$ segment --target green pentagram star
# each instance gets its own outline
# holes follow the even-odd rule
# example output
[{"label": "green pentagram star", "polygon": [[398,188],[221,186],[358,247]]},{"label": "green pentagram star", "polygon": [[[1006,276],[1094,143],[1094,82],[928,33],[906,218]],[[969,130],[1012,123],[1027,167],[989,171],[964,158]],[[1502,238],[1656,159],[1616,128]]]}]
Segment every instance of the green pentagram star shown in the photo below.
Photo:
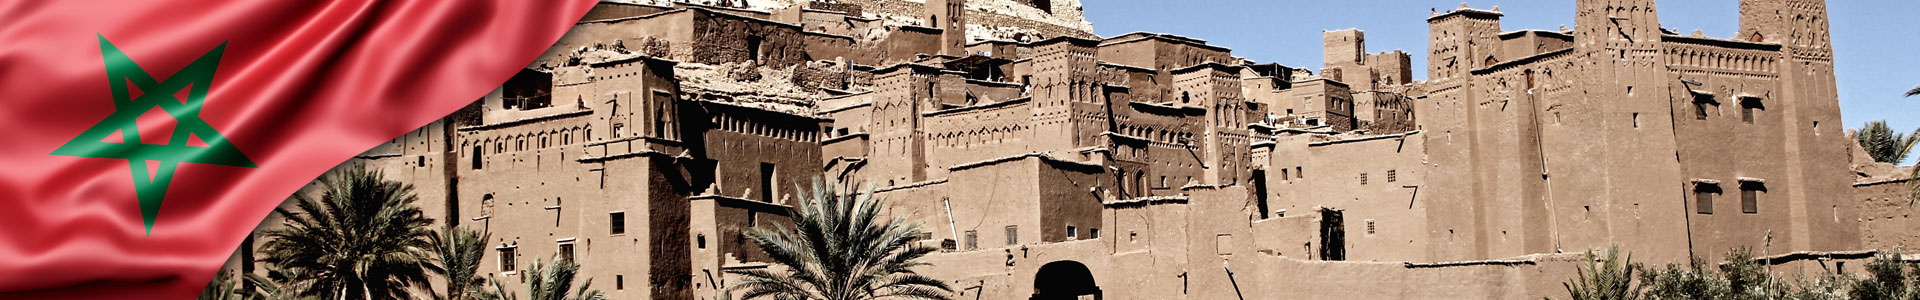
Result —
[{"label": "green pentagram star", "polygon": [[[137,196],[146,230],[150,234],[160,207],[179,163],[194,163],[256,168],[255,164],[198,115],[203,105],[226,43],[210,50],[163,81],[155,79],[103,36],[98,37],[114,100],[115,112],[51,153],[53,155],[127,160],[131,169]],[[157,107],[177,123],[167,145],[142,144],[137,117]],[[188,140],[198,137],[207,147],[188,146]],[[133,98],[128,87],[129,82],[143,93]],[[120,143],[104,141],[117,132],[121,135]],[[174,95],[187,88],[187,99],[177,99]],[[149,164],[156,169],[149,173]]]}]

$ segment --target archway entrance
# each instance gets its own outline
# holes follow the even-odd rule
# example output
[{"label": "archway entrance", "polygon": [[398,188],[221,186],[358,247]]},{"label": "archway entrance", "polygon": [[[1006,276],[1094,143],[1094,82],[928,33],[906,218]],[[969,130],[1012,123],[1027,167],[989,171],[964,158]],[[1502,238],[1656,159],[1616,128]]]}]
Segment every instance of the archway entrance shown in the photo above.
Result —
[{"label": "archway entrance", "polygon": [[1090,271],[1084,264],[1069,260],[1063,260],[1045,264],[1036,272],[1034,284],[1034,293],[1030,300],[1102,300],[1102,294]]}]

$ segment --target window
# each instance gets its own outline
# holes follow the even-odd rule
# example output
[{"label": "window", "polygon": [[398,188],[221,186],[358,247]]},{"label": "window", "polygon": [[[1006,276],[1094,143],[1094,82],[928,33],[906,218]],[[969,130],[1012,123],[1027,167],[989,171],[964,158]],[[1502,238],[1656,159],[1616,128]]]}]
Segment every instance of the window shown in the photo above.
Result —
[{"label": "window", "polygon": [[1100,237],[1100,232],[1099,228],[1089,228],[1089,239],[1099,239]]},{"label": "window", "polygon": [[1232,234],[1218,234],[1216,237],[1216,251],[1217,255],[1232,255]]},{"label": "window", "polygon": [[609,222],[610,230],[610,234],[617,235],[624,234],[626,229],[625,218],[625,212],[612,212],[609,214],[610,218]]},{"label": "window", "polygon": [[1366,173],[1361,173],[1359,176],[1359,184],[1364,185],[1368,184],[1368,174]]},{"label": "window", "polygon": [[1757,110],[1764,110],[1760,99],[1752,97],[1745,97],[1741,99],[1740,103],[1742,111],[1742,121],[1750,124],[1755,122]]},{"label": "window", "polygon": [[1068,225],[1066,228],[1066,236],[1067,240],[1074,240],[1078,238],[1077,230],[1076,226]]},{"label": "window", "polygon": [[1018,230],[1017,225],[1010,225],[1005,228],[1006,238],[1007,245],[1017,245],[1019,240],[1018,235]]},{"label": "window", "polygon": [[1713,214],[1714,211],[1713,202],[1714,195],[1720,192],[1719,186],[1713,183],[1697,183],[1694,191],[1696,199],[1697,213],[1702,214]]},{"label": "window", "polygon": [[761,200],[764,202],[773,202],[775,199],[775,190],[778,184],[775,183],[776,167],[773,163],[761,163],[760,183],[761,189]]},{"label": "window", "polygon": [[749,36],[747,39],[747,45],[748,57],[755,60],[763,60],[761,56],[761,45],[764,38],[757,36]]},{"label": "window", "polygon": [[1294,172],[1296,177],[1299,178],[1303,179],[1305,178],[1303,168],[1298,166],[1296,166],[1296,168]]},{"label": "window", "polygon": [[623,290],[624,288],[624,275],[616,275],[615,279],[616,289],[617,290]]},{"label": "window", "polygon": [[1765,192],[1765,188],[1764,183],[1757,181],[1743,181],[1741,185],[1742,208],[1744,214],[1757,214],[1757,205],[1759,194]]},{"label": "window", "polygon": [[1708,119],[1710,110],[1715,108],[1712,106],[1717,106],[1717,102],[1713,98],[1712,94],[1696,93],[1694,95],[1694,103],[1695,116],[1697,120],[1704,120]]},{"label": "window", "polygon": [[570,242],[559,244],[558,254],[560,258],[566,261],[575,261],[574,244]]},{"label": "window", "polygon": [[472,169],[477,170],[482,169],[482,146],[473,146],[471,154],[471,160],[470,164]]},{"label": "window", "polygon": [[696,238],[696,243],[697,249],[706,249],[707,247],[706,236],[703,234],[698,234]]},{"label": "window", "polygon": [[422,156],[417,156],[416,165],[416,167],[424,167],[425,165],[425,160],[424,155],[420,155]]},{"label": "window", "polygon": [[1168,186],[1168,180],[1167,176],[1162,175],[1164,176],[1160,176],[1159,181],[1159,187],[1163,188],[1167,188]]},{"label": "window", "polygon": [[499,256],[499,269],[503,272],[513,272],[516,270],[515,257],[515,247],[502,247],[497,249]]},{"label": "window", "polygon": [[965,245],[967,250],[974,250],[979,249],[978,238],[977,231],[970,230],[965,232]]},{"label": "window", "polygon": [[1289,180],[1291,179],[1289,173],[1290,170],[1282,168],[1281,170],[1282,172],[1282,180]]},{"label": "window", "polygon": [[1387,178],[1388,182],[1397,182],[1397,170],[1389,170],[1387,174]]},{"label": "window", "polygon": [[655,112],[654,124],[655,136],[660,138],[673,139],[679,138],[674,125],[673,115],[676,113],[672,105],[673,97],[671,93],[663,91],[654,91],[654,100],[660,104],[652,110]]}]

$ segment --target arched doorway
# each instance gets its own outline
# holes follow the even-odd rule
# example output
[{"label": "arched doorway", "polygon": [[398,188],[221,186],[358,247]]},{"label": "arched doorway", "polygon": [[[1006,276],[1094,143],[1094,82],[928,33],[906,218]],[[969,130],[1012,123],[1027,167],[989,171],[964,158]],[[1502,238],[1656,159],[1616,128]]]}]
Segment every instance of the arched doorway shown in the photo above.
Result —
[{"label": "arched doorway", "polygon": [[1034,290],[1031,300],[1074,300],[1085,299],[1098,300],[1102,299],[1102,293],[1089,269],[1083,264],[1075,261],[1063,260],[1049,263],[1042,265],[1035,275]]}]

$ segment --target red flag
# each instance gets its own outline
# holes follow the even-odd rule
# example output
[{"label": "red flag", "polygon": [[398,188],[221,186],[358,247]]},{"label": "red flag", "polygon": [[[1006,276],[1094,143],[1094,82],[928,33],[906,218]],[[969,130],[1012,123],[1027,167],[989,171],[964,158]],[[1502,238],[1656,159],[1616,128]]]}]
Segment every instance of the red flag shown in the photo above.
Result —
[{"label": "red flag", "polygon": [[593,6],[594,0],[564,1],[226,1],[0,1],[0,129],[0,238],[0,298],[186,299],[196,295],[261,219],[294,191],[346,159],[469,104],[497,86],[545,50]]}]

